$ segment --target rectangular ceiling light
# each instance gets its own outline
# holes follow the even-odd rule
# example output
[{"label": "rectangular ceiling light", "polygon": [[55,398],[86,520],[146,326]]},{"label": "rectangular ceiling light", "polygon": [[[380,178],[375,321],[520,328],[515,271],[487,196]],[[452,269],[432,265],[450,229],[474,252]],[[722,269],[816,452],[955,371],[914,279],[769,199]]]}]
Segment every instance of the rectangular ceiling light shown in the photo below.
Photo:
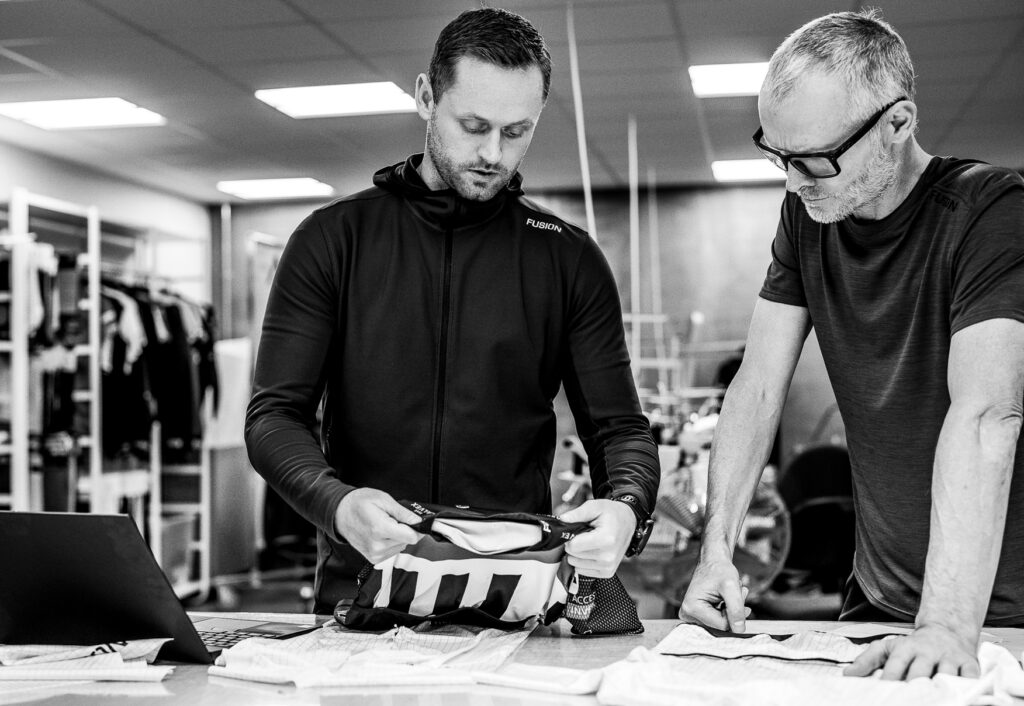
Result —
[{"label": "rectangular ceiling light", "polygon": [[745,96],[756,96],[759,92],[767,72],[768,62],[744,63],[703,65],[690,66],[688,70],[694,93],[698,97]]},{"label": "rectangular ceiling light", "polygon": [[90,129],[164,125],[167,121],[163,116],[117,97],[38,101],[0,104],[0,115],[24,122],[46,130],[63,130]]},{"label": "rectangular ceiling light", "polygon": [[329,185],[312,178],[304,177],[298,178],[258,179],[248,180],[221,181],[217,183],[217,190],[247,200],[278,199],[331,196],[335,190]]},{"label": "rectangular ceiling light", "polygon": [[721,182],[760,181],[781,181],[786,179],[786,173],[767,160],[762,158],[760,159],[713,161],[711,166],[715,180]]},{"label": "rectangular ceiling light", "polygon": [[256,90],[255,97],[293,118],[305,118],[415,112],[415,99],[392,82],[373,82],[366,83],[300,87]]}]

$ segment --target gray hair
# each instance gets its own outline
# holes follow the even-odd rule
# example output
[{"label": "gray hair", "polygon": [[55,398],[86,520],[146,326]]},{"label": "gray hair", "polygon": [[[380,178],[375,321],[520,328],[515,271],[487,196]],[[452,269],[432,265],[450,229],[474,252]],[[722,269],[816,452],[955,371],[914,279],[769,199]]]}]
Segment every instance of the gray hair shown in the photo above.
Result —
[{"label": "gray hair", "polygon": [[902,96],[913,100],[915,93],[915,78],[913,66],[904,41],[890,24],[883,20],[878,9],[870,9],[859,12],[843,12],[830,14],[811,21],[788,36],[773,54],[761,93],[770,102],[775,103],[787,98],[804,73],[817,70],[840,77],[848,88],[853,114],[847,117],[851,122],[865,118],[886,104]]}]

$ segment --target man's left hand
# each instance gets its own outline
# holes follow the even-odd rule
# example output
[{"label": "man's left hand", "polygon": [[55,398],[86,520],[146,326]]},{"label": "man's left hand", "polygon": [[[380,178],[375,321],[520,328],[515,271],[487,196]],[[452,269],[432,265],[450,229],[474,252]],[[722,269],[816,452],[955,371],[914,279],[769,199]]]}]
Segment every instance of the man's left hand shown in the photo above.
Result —
[{"label": "man's left hand", "polygon": [[968,677],[979,677],[980,669],[977,659],[977,634],[971,640],[942,625],[929,624],[917,627],[913,632],[905,636],[881,640],[871,644],[843,673],[848,676],[869,676],[877,669],[882,669],[881,678],[887,680],[909,680],[919,677],[931,677],[937,674],[947,674]]},{"label": "man's left hand", "polygon": [[576,536],[565,545],[569,564],[576,568],[580,574],[596,578],[609,578],[613,576],[627,549],[637,524],[636,516],[627,503],[604,499],[593,499],[560,516],[561,520],[569,522],[589,522],[594,529]]}]

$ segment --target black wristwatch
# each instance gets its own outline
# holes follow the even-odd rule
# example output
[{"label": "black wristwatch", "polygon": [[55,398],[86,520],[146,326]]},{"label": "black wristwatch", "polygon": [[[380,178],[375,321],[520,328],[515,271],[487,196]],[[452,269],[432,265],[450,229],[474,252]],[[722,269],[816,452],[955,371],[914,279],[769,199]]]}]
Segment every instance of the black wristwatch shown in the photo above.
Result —
[{"label": "black wristwatch", "polygon": [[641,553],[646,545],[655,521],[653,517],[644,513],[636,496],[632,494],[625,494],[611,498],[612,500],[625,503],[632,509],[637,519],[636,529],[627,548],[625,557],[633,557]]}]

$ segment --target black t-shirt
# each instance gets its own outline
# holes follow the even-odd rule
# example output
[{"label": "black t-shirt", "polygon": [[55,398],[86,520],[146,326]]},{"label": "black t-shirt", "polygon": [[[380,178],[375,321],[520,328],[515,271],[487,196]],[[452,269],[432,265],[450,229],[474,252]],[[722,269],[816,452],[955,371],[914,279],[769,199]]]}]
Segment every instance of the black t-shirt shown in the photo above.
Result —
[{"label": "black t-shirt", "polygon": [[[935,157],[903,204],[887,217],[872,222],[849,218],[834,224],[818,224],[808,216],[798,196],[789,192],[784,202],[770,266],[760,296],[771,301],[808,308],[846,427],[853,473],[858,535],[854,571],[868,599],[879,607],[912,619],[919,606],[929,537],[932,471],[937,440],[950,403],[946,377],[951,335],[966,327],[995,317],[1024,321],[1024,180],[1014,172],[975,161]],[[986,623],[1019,622],[1024,615],[1024,435],[1018,440],[1003,546]]]}]

